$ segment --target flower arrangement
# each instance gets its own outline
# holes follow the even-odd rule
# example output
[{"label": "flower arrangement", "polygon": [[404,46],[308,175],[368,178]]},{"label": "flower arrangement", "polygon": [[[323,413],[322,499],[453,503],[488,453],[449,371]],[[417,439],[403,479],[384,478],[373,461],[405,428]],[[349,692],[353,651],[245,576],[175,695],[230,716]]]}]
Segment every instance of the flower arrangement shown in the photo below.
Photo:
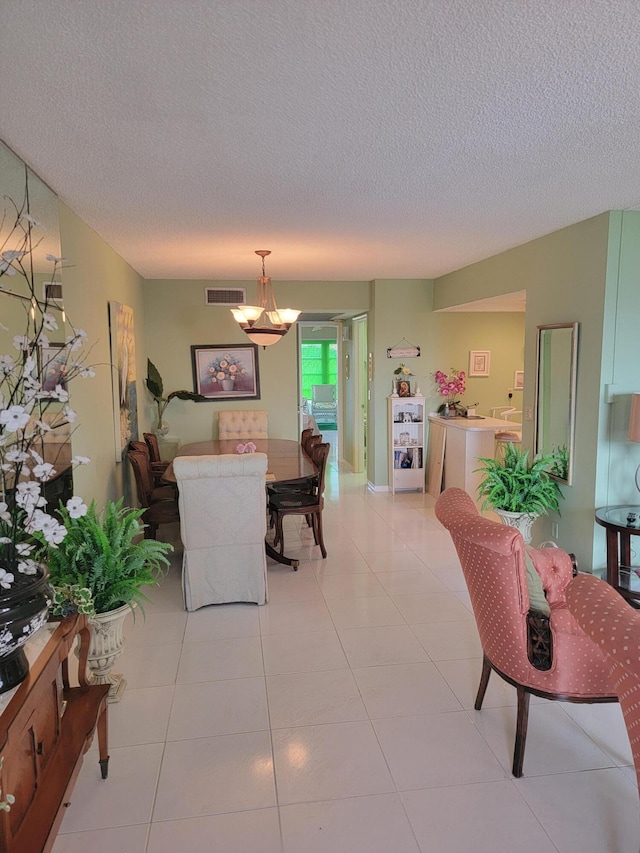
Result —
[{"label": "flower arrangement", "polygon": [[255,453],[257,449],[256,445],[250,441],[245,444],[239,443],[236,448],[236,452],[239,454],[248,453]]},{"label": "flower arrangement", "polygon": [[453,407],[457,405],[461,400],[455,399],[464,393],[466,389],[465,381],[466,377],[465,371],[460,371],[452,367],[449,374],[446,374],[441,371],[435,371],[434,378],[437,387],[437,391],[439,395],[446,398],[445,402],[439,407],[438,411],[443,410],[446,405]]},{"label": "flower arrangement", "polygon": [[[55,462],[48,460],[46,436],[75,421],[76,414],[69,404],[68,383],[77,377],[86,378],[96,375],[94,369],[86,364],[82,349],[86,341],[86,332],[73,326],[68,317],[64,319],[70,331],[62,344],[55,312],[57,306],[36,292],[33,252],[38,243],[36,230],[41,226],[30,216],[25,192],[25,202],[19,206],[11,198],[0,222],[0,289],[5,305],[2,315],[4,320],[17,319],[23,333],[13,335],[7,326],[0,322],[0,332],[8,333],[14,351],[0,356],[0,589],[5,590],[19,589],[31,582],[40,569],[34,558],[39,539],[56,546],[66,535],[65,527],[52,515],[45,511],[47,501],[42,492],[42,486],[56,475]],[[69,515],[78,518],[88,511],[81,498],[75,496],[66,503]],[[45,259],[53,265],[52,279],[59,271],[65,259],[47,254]],[[89,463],[89,458],[76,456],[71,459],[72,466]],[[55,335],[56,343],[51,346],[47,332]],[[9,281],[14,287],[4,286]]]},{"label": "flower arrangement", "polygon": [[208,366],[207,370],[212,381],[221,382],[225,380],[232,380],[239,376],[243,376],[247,372],[240,359],[228,353],[213,359]]},{"label": "flower arrangement", "polygon": [[403,363],[401,363],[397,369],[393,371],[394,375],[398,376],[400,379],[404,376],[411,376],[413,375],[410,368]]}]

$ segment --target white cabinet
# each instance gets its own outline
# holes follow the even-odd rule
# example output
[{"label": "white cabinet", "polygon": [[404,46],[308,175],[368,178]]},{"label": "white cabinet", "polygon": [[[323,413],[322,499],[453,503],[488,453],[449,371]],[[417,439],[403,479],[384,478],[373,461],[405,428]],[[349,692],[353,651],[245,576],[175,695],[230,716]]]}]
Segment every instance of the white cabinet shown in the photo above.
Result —
[{"label": "white cabinet", "polygon": [[425,485],[425,397],[407,397],[389,396],[388,400],[389,440],[389,485],[392,493],[401,490],[415,490],[424,491]]}]

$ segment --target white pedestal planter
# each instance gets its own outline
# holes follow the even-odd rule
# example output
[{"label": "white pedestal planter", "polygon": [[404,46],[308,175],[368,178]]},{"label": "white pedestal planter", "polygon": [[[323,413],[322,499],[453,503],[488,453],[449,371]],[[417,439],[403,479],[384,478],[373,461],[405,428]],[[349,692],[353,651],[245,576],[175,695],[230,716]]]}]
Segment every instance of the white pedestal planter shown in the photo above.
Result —
[{"label": "white pedestal planter", "polygon": [[92,632],[88,658],[89,680],[90,684],[110,684],[110,690],[108,700],[111,703],[119,701],[126,686],[126,681],[122,674],[113,674],[111,671],[118,657],[122,654],[126,642],[123,635],[124,622],[131,609],[130,605],[124,605],[118,609],[95,615],[90,620]]},{"label": "white pedestal planter", "polygon": [[532,539],[531,530],[533,524],[537,517],[529,514],[512,512],[499,509],[495,509],[496,514],[500,517],[502,523],[508,526],[514,527],[520,531],[523,537],[525,544],[530,544]]}]

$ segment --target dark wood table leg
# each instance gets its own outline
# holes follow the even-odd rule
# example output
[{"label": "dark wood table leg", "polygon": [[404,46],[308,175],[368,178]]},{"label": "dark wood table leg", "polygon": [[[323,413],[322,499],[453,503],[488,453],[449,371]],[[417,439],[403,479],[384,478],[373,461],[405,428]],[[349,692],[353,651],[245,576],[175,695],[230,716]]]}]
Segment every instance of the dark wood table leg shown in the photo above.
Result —
[{"label": "dark wood table leg", "polygon": [[619,539],[620,554],[619,563],[620,565],[628,568],[631,566],[631,557],[630,534],[622,532],[619,532]]},{"label": "dark wood table leg", "polygon": [[618,535],[616,531],[606,527],[607,572],[607,582],[616,589],[619,584],[619,567],[618,544]]}]

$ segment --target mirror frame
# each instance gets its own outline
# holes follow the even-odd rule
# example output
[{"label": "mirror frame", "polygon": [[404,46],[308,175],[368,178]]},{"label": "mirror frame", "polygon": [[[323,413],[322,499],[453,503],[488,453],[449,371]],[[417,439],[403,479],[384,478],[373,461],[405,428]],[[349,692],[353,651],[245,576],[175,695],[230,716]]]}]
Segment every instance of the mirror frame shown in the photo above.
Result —
[{"label": "mirror frame", "polygon": [[569,390],[569,412],[568,447],[569,455],[566,478],[548,472],[556,480],[567,485],[571,485],[573,481],[573,467],[575,447],[575,426],[576,404],[577,373],[578,335],[578,322],[546,324],[537,325],[536,356],[535,409],[534,415],[535,433],[535,450],[536,454],[543,452],[539,419],[541,412],[540,400],[541,384],[542,332],[557,329],[571,329],[571,334]]}]

